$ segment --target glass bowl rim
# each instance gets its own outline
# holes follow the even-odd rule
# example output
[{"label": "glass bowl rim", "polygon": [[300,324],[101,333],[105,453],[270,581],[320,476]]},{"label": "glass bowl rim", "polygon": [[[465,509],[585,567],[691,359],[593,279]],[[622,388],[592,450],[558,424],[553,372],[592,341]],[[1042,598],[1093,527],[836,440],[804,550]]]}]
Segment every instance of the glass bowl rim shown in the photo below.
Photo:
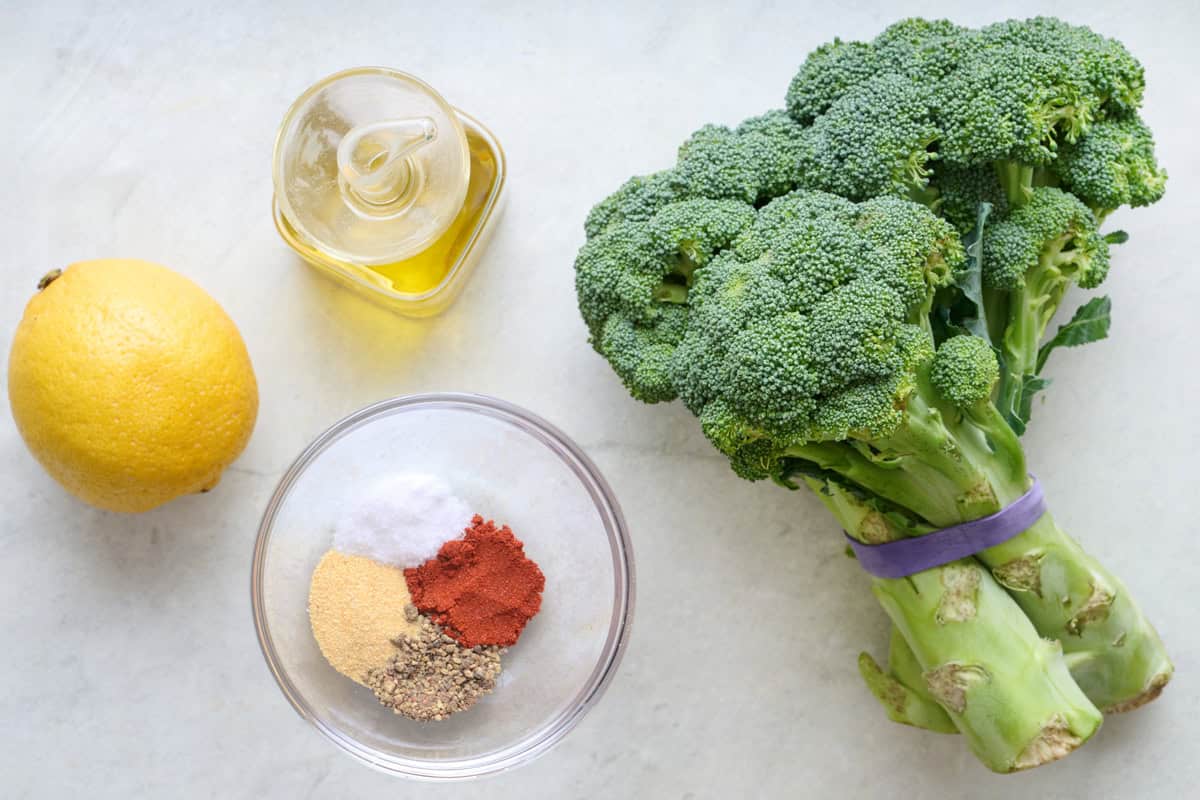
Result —
[{"label": "glass bowl rim", "polygon": [[[636,588],[632,549],[624,517],[610,486],[590,458],[564,432],[541,417],[507,401],[483,394],[443,392],[400,396],[371,404],[337,421],[308,444],[285,471],[268,502],[258,528],[251,567],[251,600],[256,636],[265,661],[282,693],[299,715],[319,730],[324,736],[360,762],[388,774],[427,780],[463,780],[513,769],[545,753],[574,728],[608,688],[629,643]],[[602,654],[582,688],[562,711],[531,734],[510,745],[479,756],[457,759],[417,759],[381,752],[355,740],[316,715],[281,664],[272,641],[263,598],[263,573],[274,520],[297,480],[315,459],[343,436],[384,416],[425,408],[480,414],[508,424],[539,440],[562,460],[585,488],[597,510],[608,537],[614,571],[614,608]]]}]

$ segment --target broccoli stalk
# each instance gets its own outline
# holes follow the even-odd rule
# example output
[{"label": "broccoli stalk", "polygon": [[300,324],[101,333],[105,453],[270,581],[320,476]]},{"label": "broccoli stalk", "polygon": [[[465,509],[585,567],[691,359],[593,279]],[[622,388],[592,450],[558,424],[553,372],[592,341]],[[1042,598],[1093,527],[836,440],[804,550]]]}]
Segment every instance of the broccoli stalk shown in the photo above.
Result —
[{"label": "broccoli stalk", "polygon": [[929,693],[921,666],[897,626],[893,625],[886,671],[866,651],[860,654],[858,662],[860,673],[871,691],[883,706],[889,718],[896,722],[941,733],[958,733],[958,729],[946,710]]},{"label": "broccoli stalk", "polygon": [[[1043,636],[1053,636],[1061,645],[1073,678],[1089,699],[1106,713],[1132,710],[1158,697],[1174,672],[1158,634],[1135,605],[1127,588],[1059,528],[1048,513],[1017,538],[979,553],[976,558],[1017,602],[1028,619]],[[873,514],[869,503],[827,479],[823,484],[812,478],[806,479],[847,531],[870,529],[873,542],[888,541],[903,535],[919,535],[932,529],[909,520],[897,525],[897,511],[885,516]],[[891,696],[880,696],[879,685],[897,681],[914,697],[909,698],[909,724],[942,731],[938,717],[927,709],[912,710],[931,697],[902,665],[916,656],[906,651],[906,642],[893,634],[889,656],[889,673],[863,668],[864,678],[894,720],[895,705]]]},{"label": "broccoli stalk", "polygon": [[[1070,676],[1060,644],[1040,638],[1027,616],[1013,605],[1003,586],[975,559],[964,559],[902,579],[871,578],[873,591],[894,624],[890,673],[883,673],[865,653],[860,658],[860,671],[893,720],[934,730],[963,732],[977,755],[993,770],[1004,772],[1030,767],[1063,756],[1086,740],[1099,723],[1096,710]],[[932,366],[919,369],[918,388],[908,400],[905,422],[894,436],[872,441],[872,458],[853,453],[838,459],[830,456],[840,445],[788,449],[782,480],[798,473],[854,538],[870,544],[934,530],[897,503],[919,506],[936,516],[975,518],[995,510],[995,487],[1009,485],[1024,463],[1011,430],[985,399],[996,376],[995,358],[979,338],[960,337],[942,345],[949,352]],[[965,413],[946,412],[935,381],[953,396],[978,398]],[[1031,673],[1048,677],[1012,696],[1006,693]],[[993,709],[1019,703],[1022,714],[996,716]],[[955,477],[947,483],[941,480],[948,466]]]},{"label": "broccoli stalk", "polygon": [[[1012,596],[1041,635],[1060,641],[1075,680],[1092,702],[1107,712],[1133,709],[1157,697],[1174,672],[1160,639],[1119,580],[1085,552],[1057,526],[1049,512],[1016,538],[978,553],[976,558]],[[961,449],[979,456],[979,435],[1003,465],[989,477],[996,492],[996,505],[981,510],[989,514],[1017,499],[1025,491],[1024,464],[1018,439],[988,398],[998,371],[994,357],[983,338],[957,335],[939,346],[929,378],[943,401],[939,413]],[[928,523],[946,525],[919,510],[923,503],[880,494],[891,503],[887,517],[872,518],[871,537],[884,542],[902,535],[919,535],[929,530]],[[860,533],[871,506],[852,493],[840,492],[837,505],[822,497],[850,534]],[[887,487],[863,484],[861,471],[854,477],[872,493]],[[976,509],[964,512],[961,521],[982,515]],[[922,519],[905,519],[905,508]]]}]

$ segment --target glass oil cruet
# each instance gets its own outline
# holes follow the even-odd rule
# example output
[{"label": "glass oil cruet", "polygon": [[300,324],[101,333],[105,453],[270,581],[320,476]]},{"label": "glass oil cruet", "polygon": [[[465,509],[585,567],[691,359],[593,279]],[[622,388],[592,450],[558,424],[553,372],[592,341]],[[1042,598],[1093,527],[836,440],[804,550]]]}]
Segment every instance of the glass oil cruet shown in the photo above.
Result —
[{"label": "glass oil cruet", "polygon": [[273,170],[276,224],[286,242],[309,262],[405,313],[421,315],[440,312],[459,290],[496,215],[504,176],[504,154],[488,130],[474,119],[449,105],[432,87],[414,76],[393,69],[357,68],[332,75],[307,89],[288,109],[276,139]]}]

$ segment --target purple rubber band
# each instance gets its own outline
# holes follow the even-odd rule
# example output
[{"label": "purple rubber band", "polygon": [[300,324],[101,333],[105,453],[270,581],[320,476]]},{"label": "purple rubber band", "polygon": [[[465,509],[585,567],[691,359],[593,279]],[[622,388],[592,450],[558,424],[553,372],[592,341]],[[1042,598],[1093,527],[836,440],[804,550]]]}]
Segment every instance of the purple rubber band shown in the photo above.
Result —
[{"label": "purple rubber band", "polygon": [[861,566],[870,574],[885,578],[900,578],[970,556],[1007,541],[1031,527],[1046,511],[1044,495],[1040,482],[1033,477],[1033,483],[1027,492],[1011,504],[994,514],[920,536],[879,544],[865,544],[847,536]]}]

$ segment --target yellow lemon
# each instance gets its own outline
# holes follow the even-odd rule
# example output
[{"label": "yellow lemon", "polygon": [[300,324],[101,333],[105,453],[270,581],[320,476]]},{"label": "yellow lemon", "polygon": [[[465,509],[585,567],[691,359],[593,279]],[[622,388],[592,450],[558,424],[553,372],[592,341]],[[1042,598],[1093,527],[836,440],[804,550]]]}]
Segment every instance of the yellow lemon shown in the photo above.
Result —
[{"label": "yellow lemon", "polygon": [[257,386],[249,356],[237,328],[220,306],[196,284],[164,267],[137,260],[108,259],[77,263],[43,278],[16,331],[9,360],[8,385],[13,416],[26,445],[51,476],[83,501],[108,510],[131,512],[147,511],[180,495],[209,490],[246,445],[257,417]]}]

